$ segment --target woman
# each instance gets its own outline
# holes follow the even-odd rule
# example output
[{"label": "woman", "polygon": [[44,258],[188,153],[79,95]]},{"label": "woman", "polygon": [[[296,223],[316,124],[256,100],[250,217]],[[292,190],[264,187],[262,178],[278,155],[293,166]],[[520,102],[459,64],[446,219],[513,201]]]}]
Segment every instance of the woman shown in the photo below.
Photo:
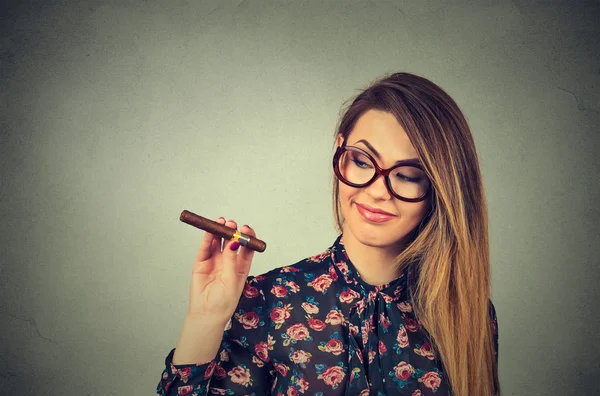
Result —
[{"label": "woman", "polygon": [[[178,344],[165,359],[166,366],[156,392],[162,395],[208,394],[355,395],[424,395],[489,396],[500,393],[497,372],[498,341],[495,309],[490,300],[490,272],[486,205],[475,146],[467,122],[454,101],[440,88],[428,80],[408,73],[397,73],[376,81],[353,100],[342,116],[336,132],[333,197],[338,238],[326,251],[289,266],[281,267],[258,276],[248,276],[253,252],[228,240],[221,252],[221,240],[206,232],[193,268],[188,312]],[[235,221],[218,219],[220,223],[237,229]],[[251,227],[243,226],[240,231],[256,236]]]}]

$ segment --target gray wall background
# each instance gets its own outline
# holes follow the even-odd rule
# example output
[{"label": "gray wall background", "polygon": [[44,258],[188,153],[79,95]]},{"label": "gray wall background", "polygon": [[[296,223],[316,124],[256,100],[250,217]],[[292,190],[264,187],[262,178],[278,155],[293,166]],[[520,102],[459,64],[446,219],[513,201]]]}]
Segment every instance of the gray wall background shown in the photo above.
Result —
[{"label": "gray wall background", "polygon": [[254,259],[252,274],[261,273],[325,250],[334,241],[330,191],[334,128],[343,101],[383,73],[406,70],[434,80],[455,98],[469,119],[478,148],[489,202],[493,292],[499,320],[501,382],[505,395],[599,395],[599,257],[600,51],[600,3],[559,1],[294,1],[2,1],[0,56],[0,218],[0,300],[1,346],[0,395],[153,395],[167,354],[177,341],[187,306],[191,265],[203,233],[177,220],[183,208],[211,218],[222,216],[253,226],[270,247]]}]

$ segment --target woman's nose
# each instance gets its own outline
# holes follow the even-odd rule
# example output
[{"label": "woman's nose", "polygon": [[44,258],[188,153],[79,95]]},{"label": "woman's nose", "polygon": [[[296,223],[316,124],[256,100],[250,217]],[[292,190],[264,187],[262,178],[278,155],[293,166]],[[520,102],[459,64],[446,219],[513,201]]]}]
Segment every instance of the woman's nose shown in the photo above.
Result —
[{"label": "woman's nose", "polygon": [[376,179],[368,186],[365,187],[365,191],[375,199],[389,199],[392,197],[389,191],[385,181],[385,177],[382,175],[378,175]]}]

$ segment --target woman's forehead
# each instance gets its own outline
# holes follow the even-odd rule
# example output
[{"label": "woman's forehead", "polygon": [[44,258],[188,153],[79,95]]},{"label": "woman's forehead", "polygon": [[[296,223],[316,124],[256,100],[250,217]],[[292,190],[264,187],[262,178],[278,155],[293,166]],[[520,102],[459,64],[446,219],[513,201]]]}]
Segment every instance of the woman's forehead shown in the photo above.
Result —
[{"label": "woman's forehead", "polygon": [[392,114],[376,110],[369,110],[358,119],[354,127],[347,138],[347,145],[354,145],[367,148],[376,155],[384,159],[395,160],[414,158],[418,157],[417,153],[408,136],[405,131]]}]

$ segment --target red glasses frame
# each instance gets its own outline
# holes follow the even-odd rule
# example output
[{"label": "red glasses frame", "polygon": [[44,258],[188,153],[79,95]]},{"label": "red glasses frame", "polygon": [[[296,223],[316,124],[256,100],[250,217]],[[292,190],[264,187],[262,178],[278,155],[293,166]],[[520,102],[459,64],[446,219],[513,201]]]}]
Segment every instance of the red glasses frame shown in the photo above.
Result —
[{"label": "red glasses frame", "polygon": [[[389,175],[393,169],[402,166],[410,165],[423,170],[423,167],[417,162],[409,160],[400,161],[392,167],[387,169],[384,169],[380,167],[375,159],[366,151],[358,147],[341,145],[336,151],[333,158],[333,168],[338,180],[349,186],[359,188],[371,185],[379,176],[384,176],[385,184],[390,195],[405,202],[419,202],[425,200],[431,192],[432,187],[430,181],[426,192],[421,197],[415,198],[409,198],[403,197],[395,193],[391,187],[391,183],[389,179]],[[342,177],[339,167],[339,159],[345,151],[355,151],[366,156],[371,160],[375,167],[375,174],[368,182],[361,184],[350,183]]]}]

